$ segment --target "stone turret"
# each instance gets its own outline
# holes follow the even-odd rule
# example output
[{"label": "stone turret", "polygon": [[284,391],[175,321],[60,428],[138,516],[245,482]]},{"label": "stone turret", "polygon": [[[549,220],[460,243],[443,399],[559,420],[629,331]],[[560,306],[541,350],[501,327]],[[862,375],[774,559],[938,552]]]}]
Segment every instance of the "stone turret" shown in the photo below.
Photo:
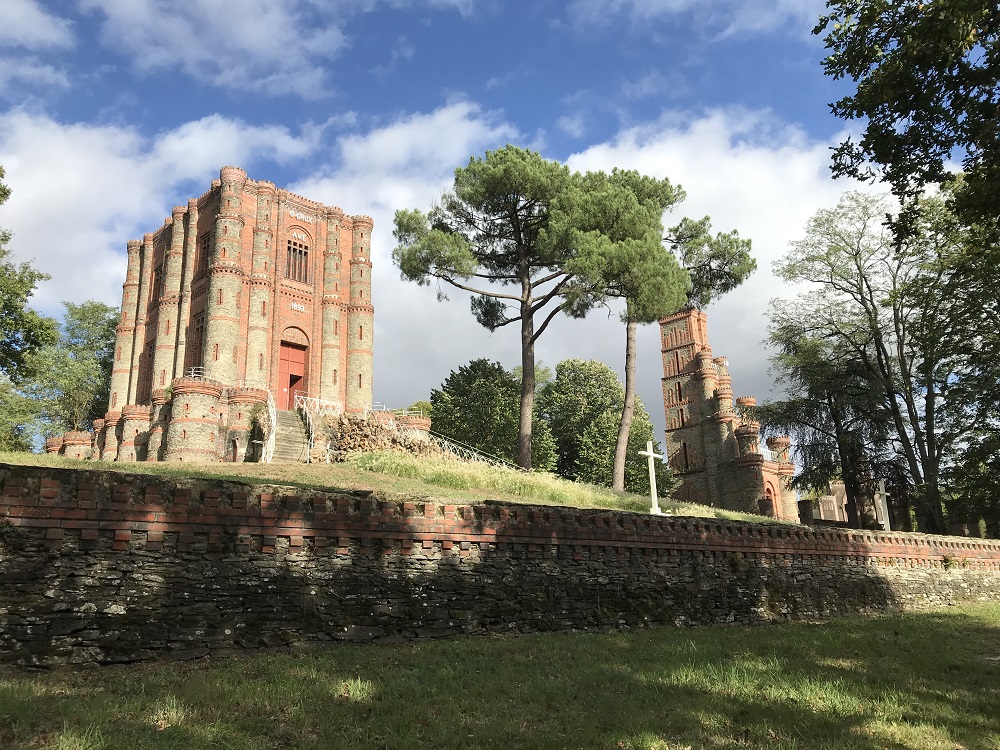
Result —
[{"label": "stone turret", "polygon": [[796,518],[794,495],[788,481],[795,468],[787,459],[787,451],[773,461],[760,451],[760,427],[753,415],[754,397],[733,398],[728,359],[713,355],[707,339],[706,316],[698,310],[684,310],[660,320],[664,372],[663,385],[667,446],[671,467],[680,480],[677,499],[790,519]]},{"label": "stone turret", "polygon": [[353,233],[352,256],[350,262],[350,296],[347,302],[348,333],[347,364],[347,396],[346,411],[355,413],[363,412],[372,405],[373,346],[374,310],[371,301],[371,280],[370,237],[373,226],[372,218],[365,216],[354,216],[353,220]]},{"label": "stone turret", "polygon": [[340,240],[345,217],[341,208],[333,207],[328,209],[325,217],[326,225],[326,247],[324,255],[324,269],[322,309],[324,331],[333,331],[335,335],[327,336],[323,341],[321,381],[319,390],[321,399],[335,402],[339,401],[342,388],[341,378],[344,377],[344,352],[341,347],[341,327],[347,325],[345,313],[345,303],[340,293],[340,288],[344,272],[343,263],[343,249]]},{"label": "stone turret", "polygon": [[205,332],[204,368],[206,376],[225,383],[236,382],[239,377],[239,350],[242,339],[240,305],[243,289],[243,271],[240,265],[240,253],[244,220],[240,214],[243,187],[246,181],[246,173],[238,167],[223,167],[220,173],[220,205],[214,228],[214,245],[209,268],[210,277]]},{"label": "stone turret", "polygon": [[[176,207],[157,230],[127,244],[128,262],[115,345],[108,413],[97,422],[88,449],[106,460],[243,460],[260,452],[248,451],[251,412],[273,395],[277,409],[291,408],[293,394],[304,393],[314,408],[337,412],[341,406],[359,413],[369,409],[372,399],[374,311],[371,301],[371,218],[345,215],[342,209],[297,196],[266,181],[255,182],[239,167],[223,167],[207,192]],[[51,441],[47,450],[73,448],[74,455],[85,453],[78,434],[69,440]]]}]

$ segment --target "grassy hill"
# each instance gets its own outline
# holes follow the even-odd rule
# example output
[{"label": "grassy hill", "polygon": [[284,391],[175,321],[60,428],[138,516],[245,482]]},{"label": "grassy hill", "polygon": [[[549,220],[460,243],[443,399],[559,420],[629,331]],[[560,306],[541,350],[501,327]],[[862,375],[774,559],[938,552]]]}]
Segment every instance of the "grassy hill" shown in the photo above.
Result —
[{"label": "grassy hill", "polygon": [[[0,463],[112,471],[175,477],[189,477],[285,486],[302,489],[354,489],[371,491],[387,498],[415,500],[444,499],[476,504],[490,500],[520,503],[645,512],[650,508],[650,497],[626,493],[616,493],[607,488],[573,482],[542,472],[529,473],[448,459],[421,457],[395,451],[353,454],[345,463],[290,464],[172,463],[118,463],[99,461],[81,461],[48,455],[0,452]],[[660,500],[661,510],[674,515],[774,523],[772,519],[705,506]]]}]

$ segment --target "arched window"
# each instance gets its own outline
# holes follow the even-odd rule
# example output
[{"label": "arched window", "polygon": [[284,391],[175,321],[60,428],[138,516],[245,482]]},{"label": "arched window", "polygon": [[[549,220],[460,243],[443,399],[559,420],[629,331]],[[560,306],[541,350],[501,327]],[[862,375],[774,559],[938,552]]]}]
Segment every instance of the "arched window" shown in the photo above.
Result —
[{"label": "arched window", "polygon": [[287,245],[286,266],[285,277],[291,280],[303,283],[308,283],[309,279],[308,268],[308,246],[302,242],[293,240],[288,240]]}]

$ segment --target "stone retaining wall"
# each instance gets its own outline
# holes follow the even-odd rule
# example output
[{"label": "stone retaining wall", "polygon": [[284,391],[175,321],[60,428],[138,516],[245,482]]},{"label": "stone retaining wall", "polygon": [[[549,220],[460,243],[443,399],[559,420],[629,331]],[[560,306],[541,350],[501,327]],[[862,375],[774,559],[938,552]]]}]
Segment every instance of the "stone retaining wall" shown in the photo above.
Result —
[{"label": "stone retaining wall", "polygon": [[756,623],[972,601],[1000,601],[1000,542],[898,533],[854,532],[783,525],[760,525],[615,512],[494,504],[476,506],[381,500],[364,492],[307,492],[237,483],[171,479],[123,473],[0,465],[0,662],[36,666],[133,661],[157,657],[190,658],[257,647],[512,630],[519,631],[664,624]]}]

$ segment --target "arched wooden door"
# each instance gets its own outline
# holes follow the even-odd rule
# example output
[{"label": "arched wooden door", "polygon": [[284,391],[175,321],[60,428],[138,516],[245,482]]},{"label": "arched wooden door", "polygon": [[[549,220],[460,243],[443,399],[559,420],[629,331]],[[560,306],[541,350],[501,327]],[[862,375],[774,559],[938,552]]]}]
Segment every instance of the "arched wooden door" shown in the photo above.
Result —
[{"label": "arched wooden door", "polygon": [[307,358],[308,346],[282,340],[280,344],[279,365],[279,388],[276,401],[279,409],[290,410],[294,408],[294,396],[297,391],[305,393],[307,386],[306,380],[307,376]]}]

